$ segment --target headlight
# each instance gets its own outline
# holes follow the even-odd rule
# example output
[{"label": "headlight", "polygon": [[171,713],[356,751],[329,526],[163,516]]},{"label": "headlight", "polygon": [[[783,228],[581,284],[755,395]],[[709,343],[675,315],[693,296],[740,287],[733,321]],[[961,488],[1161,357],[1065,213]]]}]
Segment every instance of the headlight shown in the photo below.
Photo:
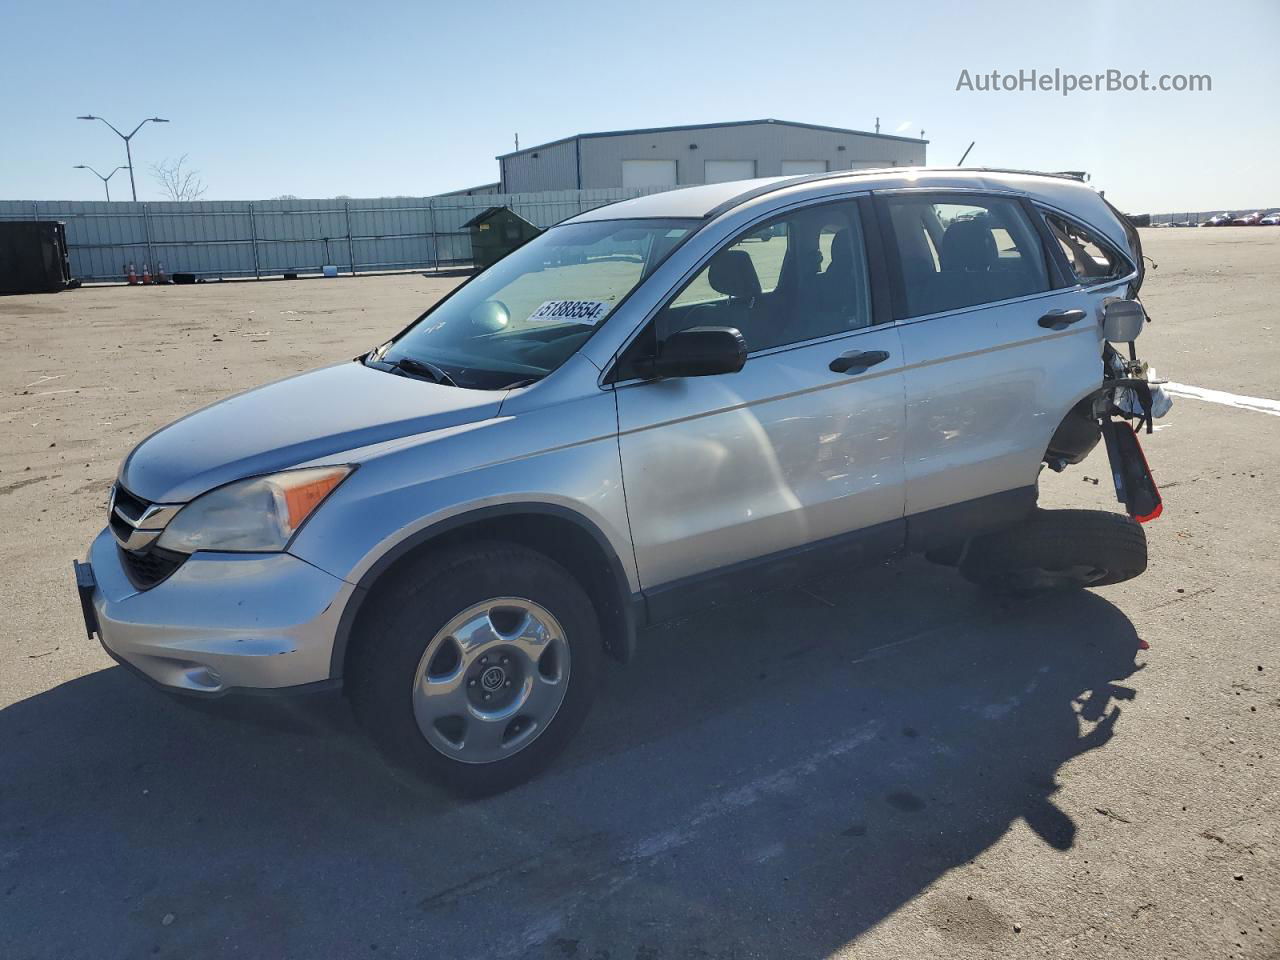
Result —
[{"label": "headlight", "polygon": [[310,514],[353,470],[345,465],[294,470],[235,482],[208,492],[181,509],[170,522],[157,542],[158,547],[186,554],[201,550],[254,551],[282,551],[292,536]]}]

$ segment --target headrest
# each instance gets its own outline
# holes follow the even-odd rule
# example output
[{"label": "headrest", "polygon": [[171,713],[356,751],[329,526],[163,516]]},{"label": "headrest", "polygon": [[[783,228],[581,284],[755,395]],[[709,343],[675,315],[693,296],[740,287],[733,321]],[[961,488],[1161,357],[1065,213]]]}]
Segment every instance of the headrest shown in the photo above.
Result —
[{"label": "headrest", "polygon": [[745,250],[729,249],[716,254],[710,262],[708,281],[711,287],[718,292],[733,298],[752,299],[758,298],[762,292],[760,282],[750,255]]},{"label": "headrest", "polygon": [[830,261],[825,271],[830,271],[834,268],[840,270],[846,271],[853,266],[853,251],[852,234],[850,229],[844,228],[836,232],[832,239],[830,250]]},{"label": "headrest", "polygon": [[996,264],[998,257],[997,247],[989,225],[983,220],[959,220],[950,224],[944,233],[939,256],[941,268],[945,271],[986,271]]}]

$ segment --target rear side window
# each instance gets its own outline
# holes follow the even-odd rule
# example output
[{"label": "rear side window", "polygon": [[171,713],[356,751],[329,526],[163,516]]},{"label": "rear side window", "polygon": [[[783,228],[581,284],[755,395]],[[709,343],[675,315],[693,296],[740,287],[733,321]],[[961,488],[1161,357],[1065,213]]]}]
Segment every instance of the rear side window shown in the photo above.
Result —
[{"label": "rear side window", "polygon": [[1100,239],[1091,231],[1055,214],[1049,213],[1044,216],[1052,234],[1057,241],[1077,282],[1092,283],[1123,277],[1130,272],[1130,265],[1111,245]]},{"label": "rear side window", "polygon": [[1045,253],[1036,230],[1016,200],[968,196],[889,196],[882,200],[897,251],[897,291],[895,313],[900,320],[1044,292],[1051,289]]}]

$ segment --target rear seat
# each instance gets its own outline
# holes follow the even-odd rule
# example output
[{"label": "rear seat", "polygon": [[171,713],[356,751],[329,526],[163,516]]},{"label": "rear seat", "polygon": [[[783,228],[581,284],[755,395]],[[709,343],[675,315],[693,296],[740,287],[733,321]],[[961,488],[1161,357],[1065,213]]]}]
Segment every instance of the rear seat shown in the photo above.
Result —
[{"label": "rear seat", "polygon": [[1018,262],[1003,263],[989,224],[981,219],[952,221],[944,233],[938,254],[941,270],[937,272],[923,264],[908,273],[913,279],[912,301],[920,313],[937,312],[1022,296],[1037,291],[1035,281]]}]

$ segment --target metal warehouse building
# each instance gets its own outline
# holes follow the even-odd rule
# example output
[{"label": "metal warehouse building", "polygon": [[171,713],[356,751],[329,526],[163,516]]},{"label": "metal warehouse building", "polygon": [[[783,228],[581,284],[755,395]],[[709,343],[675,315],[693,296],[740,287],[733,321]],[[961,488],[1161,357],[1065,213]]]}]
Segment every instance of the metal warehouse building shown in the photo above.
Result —
[{"label": "metal warehouse building", "polygon": [[506,193],[626,187],[671,187],[761,177],[880,167],[924,165],[926,140],[773,119],[757,120],[580,134],[499,156],[502,190]]}]

